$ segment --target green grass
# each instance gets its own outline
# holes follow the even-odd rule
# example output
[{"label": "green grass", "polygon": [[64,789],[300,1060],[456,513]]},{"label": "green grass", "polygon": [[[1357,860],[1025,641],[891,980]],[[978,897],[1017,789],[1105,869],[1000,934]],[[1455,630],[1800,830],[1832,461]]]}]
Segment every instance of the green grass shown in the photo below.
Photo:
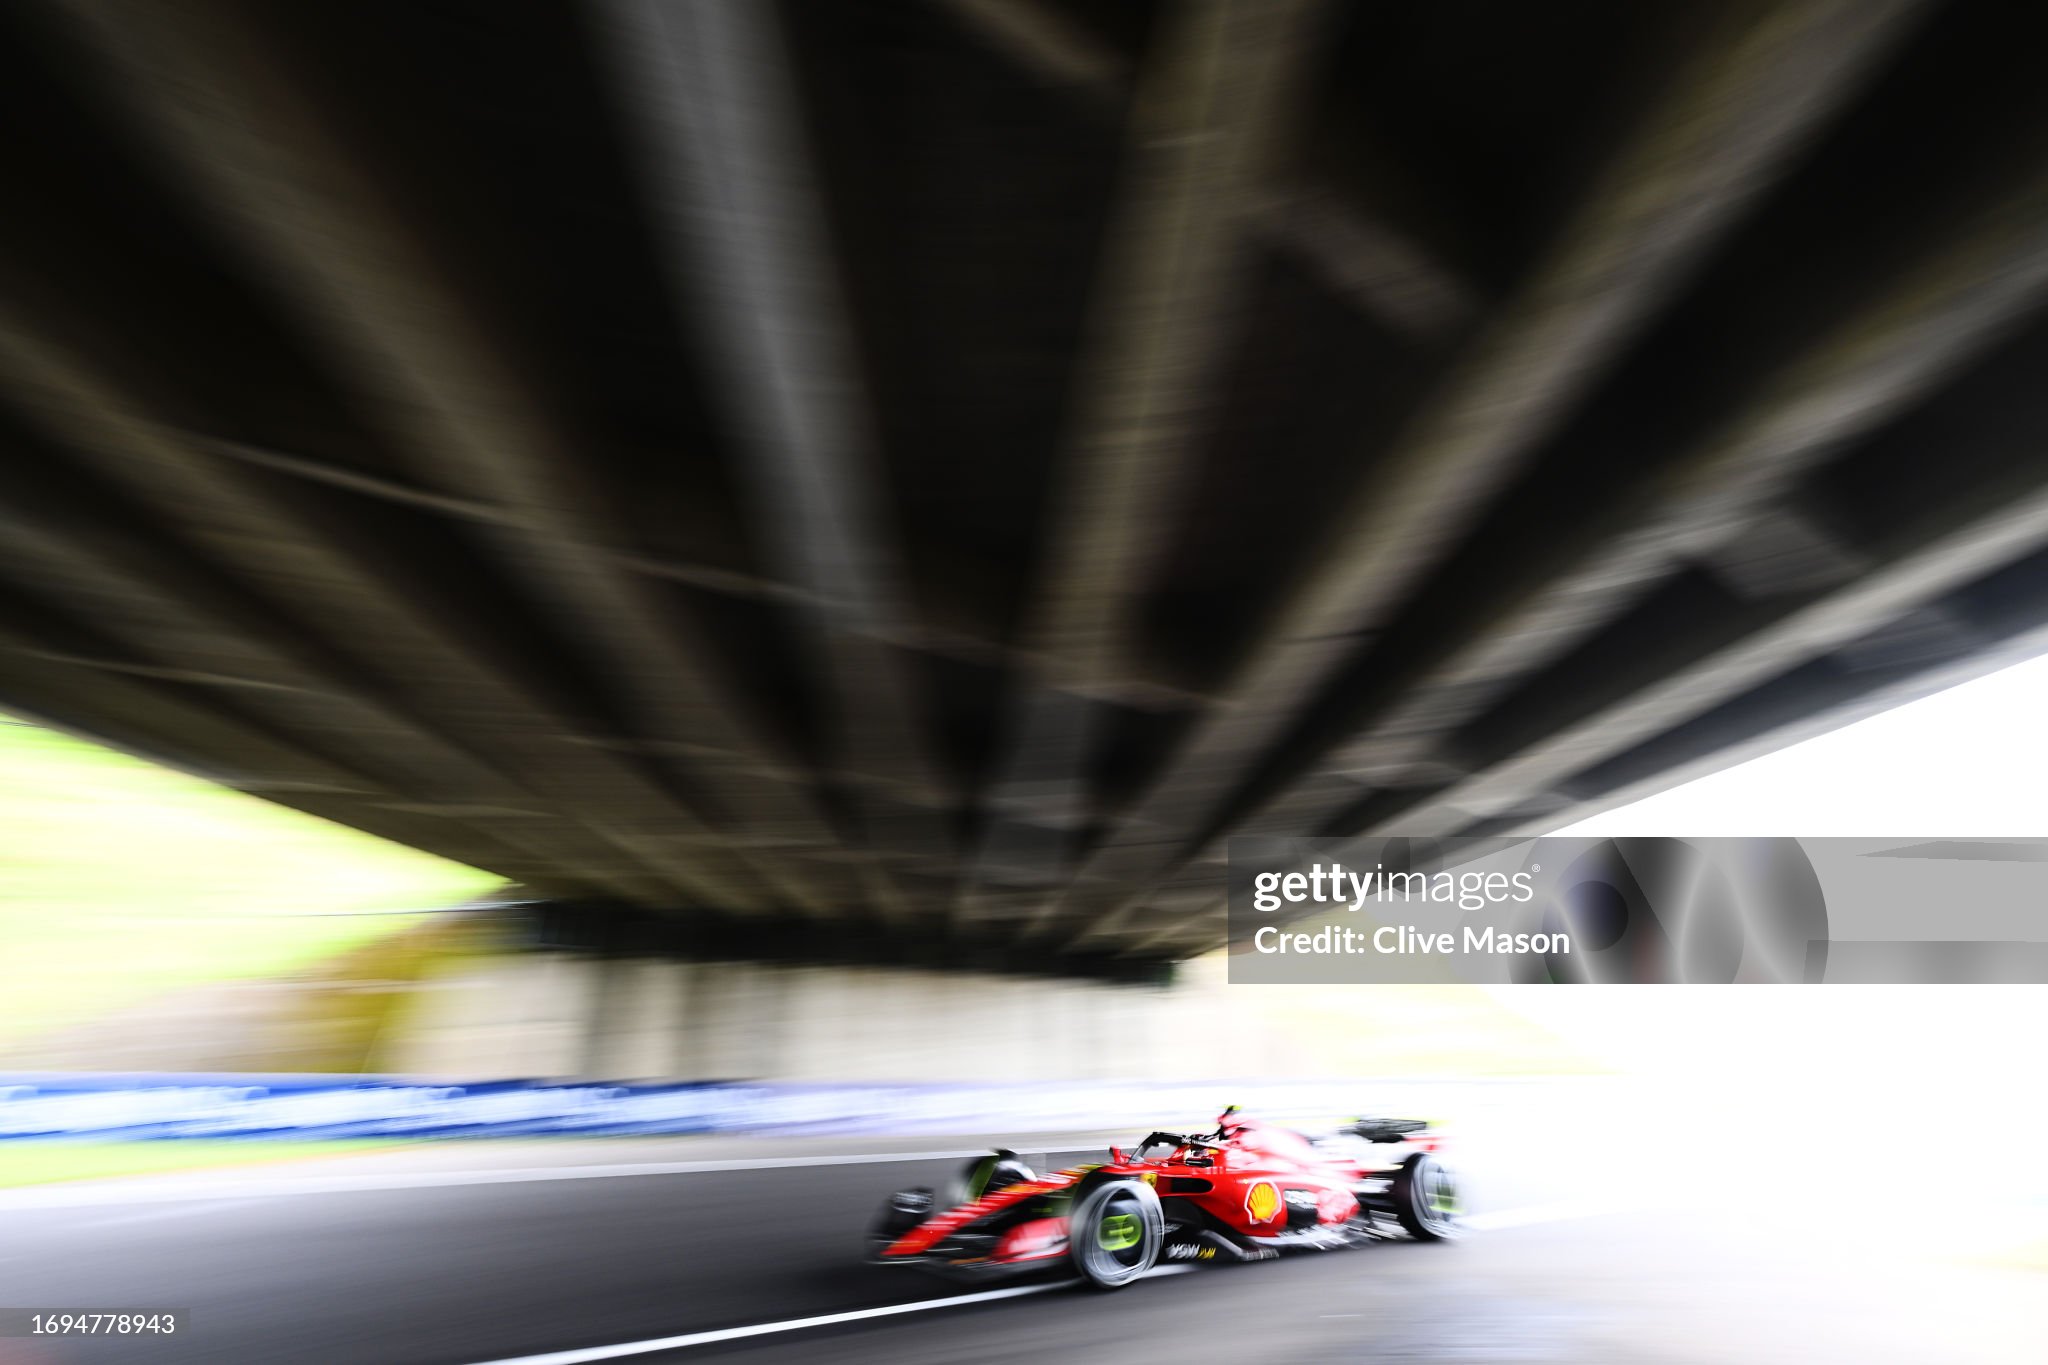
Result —
[{"label": "green grass", "polygon": [[276,976],[402,930],[412,917],[345,912],[449,905],[473,897],[498,882],[493,875],[402,847],[57,733],[0,716],[0,1047],[42,1031],[80,1022],[162,992],[225,980]]},{"label": "green grass", "polygon": [[124,1142],[0,1141],[0,1189],[62,1181],[162,1174],[218,1167],[276,1163],[386,1149],[400,1144],[381,1140],[267,1141],[185,1139],[173,1141]]}]

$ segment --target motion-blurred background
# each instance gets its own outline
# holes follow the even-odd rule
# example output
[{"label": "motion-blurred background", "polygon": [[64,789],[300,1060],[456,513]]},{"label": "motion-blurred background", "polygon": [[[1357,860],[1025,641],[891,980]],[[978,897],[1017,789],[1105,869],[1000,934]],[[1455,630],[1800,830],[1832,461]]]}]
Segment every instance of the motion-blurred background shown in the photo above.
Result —
[{"label": "motion-blurred background", "polygon": [[[2048,649],[2047,112],[2027,6],[1969,0],[1374,4],[1344,0],[636,0],[259,4],[24,0],[0,22],[0,1178],[0,1307],[195,1306],[176,1342],[0,1342],[0,1359],[493,1360],[607,1348],[916,1359],[1175,1358],[1226,1340],[1271,1359],[1596,1360],[2036,1358],[2044,1189],[2032,1170],[2039,990],[1229,988],[1222,860],[1231,834],[2040,835],[2038,671],[2011,667]],[[1460,1129],[1482,1236],[1442,1257],[1415,1249],[1136,1287],[1112,1306],[958,1302],[852,1264],[872,1203],[990,1137],[1084,1151],[1121,1127],[1190,1126],[1247,1099],[1300,1118],[1410,1108]],[[744,1083],[708,1133],[408,1144],[321,1127],[247,1141],[137,1135],[138,1093],[357,1084]],[[60,1093],[69,1136],[4,1117]]]}]

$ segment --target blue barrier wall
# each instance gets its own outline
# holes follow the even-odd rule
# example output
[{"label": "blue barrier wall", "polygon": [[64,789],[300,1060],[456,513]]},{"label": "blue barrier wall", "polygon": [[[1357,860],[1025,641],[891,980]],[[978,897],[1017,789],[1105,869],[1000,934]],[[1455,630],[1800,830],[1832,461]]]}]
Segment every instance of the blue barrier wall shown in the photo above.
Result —
[{"label": "blue barrier wall", "polygon": [[[507,1081],[462,1085],[425,1084],[403,1078],[233,1075],[28,1075],[0,1076],[0,1140],[65,1137],[116,1140],[196,1138],[438,1138],[739,1133],[878,1133],[1084,1130],[1173,1119],[1198,1124],[1234,1102],[1277,1116],[1343,1116],[1373,1092],[1383,1100],[1395,1098],[1383,1085],[1200,1083],[1146,1086],[1141,1104],[1125,1083],[857,1085],[713,1081],[672,1084],[559,1084]],[[1404,1081],[1394,1088],[1412,1105],[1417,1083]]]}]

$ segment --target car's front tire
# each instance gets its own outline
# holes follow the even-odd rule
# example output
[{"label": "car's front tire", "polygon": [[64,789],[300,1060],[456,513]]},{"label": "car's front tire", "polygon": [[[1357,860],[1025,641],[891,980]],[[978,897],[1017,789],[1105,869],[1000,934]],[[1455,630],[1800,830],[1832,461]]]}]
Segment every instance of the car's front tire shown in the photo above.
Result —
[{"label": "car's front tire", "polygon": [[1461,1202],[1455,1177],[1435,1156],[1425,1152],[1408,1157],[1395,1175],[1391,1188],[1396,1217],[1402,1228],[1418,1241],[1443,1241],[1456,1237],[1460,1231]]},{"label": "car's front tire", "polygon": [[934,1194],[929,1188],[913,1188],[899,1191],[889,1197],[870,1226],[864,1244],[870,1259],[879,1259],[883,1251],[930,1216],[934,1210]]},{"label": "car's front tire", "polygon": [[1154,1268],[1164,1243],[1164,1217],[1158,1198],[1151,1186],[1135,1180],[1106,1180],[1079,1194],[1069,1217],[1069,1257],[1083,1281],[1098,1289],[1118,1289]]}]

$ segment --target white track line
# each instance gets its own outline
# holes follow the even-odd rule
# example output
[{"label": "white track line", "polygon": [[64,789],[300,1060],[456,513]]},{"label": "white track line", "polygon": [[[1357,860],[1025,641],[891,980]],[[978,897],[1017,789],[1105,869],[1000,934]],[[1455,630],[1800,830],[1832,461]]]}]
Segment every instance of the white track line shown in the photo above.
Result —
[{"label": "white track line", "polygon": [[[967,1159],[987,1155],[988,1147],[970,1149],[499,1169],[372,1173],[349,1175],[212,1180],[165,1177],[78,1182],[0,1189],[0,1212],[244,1200],[341,1193],[675,1175]],[[1472,1230],[1495,1230],[1628,1211],[1617,1205],[1571,1202],[1497,1211],[1467,1217],[1465,1225]],[[1084,1147],[1055,1147],[1053,1153],[1089,1151]]]},{"label": "white track line", "polygon": [[[1012,1287],[910,1303],[610,1345],[492,1360],[478,1365],[574,1365],[917,1312],[982,1303],[1047,1292],[1075,1285],[1074,1279]],[[1631,1205],[1602,1206],[1580,1201],[1497,1211],[1468,1218],[1464,1224],[1475,1230],[1498,1230],[1595,1216],[1612,1212],[1627,1212]],[[1198,1267],[1178,1263],[1156,1267],[1149,1276],[1189,1273]]]},{"label": "white track line", "polygon": [[[1068,1288],[1077,1283],[1074,1279],[969,1293],[937,1299],[836,1313],[779,1322],[684,1334],[676,1336],[494,1360],[482,1365],[575,1365],[857,1321],[1014,1298]],[[1155,1267],[1146,1278],[1189,1273],[1197,1267],[1178,1264]]]},{"label": "white track line", "polygon": [[684,1334],[669,1337],[496,1360],[486,1365],[573,1365],[817,1327],[1031,1295],[1066,1287],[1069,1281],[1002,1288],[933,1300],[829,1314],[775,1323]]},{"label": "white track line", "polygon": [[[987,1155],[989,1147],[973,1149],[525,1168],[412,1172],[225,1180],[189,1180],[180,1177],[21,1187],[0,1191],[0,1211],[206,1200],[243,1199],[368,1191],[727,1172],[755,1170],[965,1159]],[[1084,1151],[1088,1148],[1053,1148],[1055,1152]]]}]

